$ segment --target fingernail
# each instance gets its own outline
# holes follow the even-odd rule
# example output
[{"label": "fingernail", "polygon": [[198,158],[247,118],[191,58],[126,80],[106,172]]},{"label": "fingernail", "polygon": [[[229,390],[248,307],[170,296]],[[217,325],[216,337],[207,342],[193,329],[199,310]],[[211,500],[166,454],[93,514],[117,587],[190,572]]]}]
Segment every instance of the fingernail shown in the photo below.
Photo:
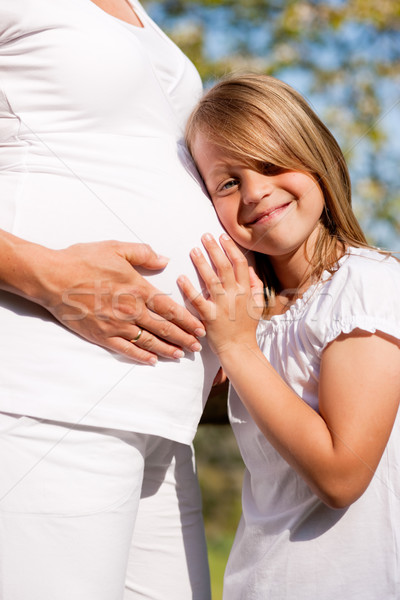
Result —
[{"label": "fingernail", "polygon": [[230,237],[225,233],[223,233],[220,237],[220,239],[222,239],[226,241],[229,241],[230,239]]},{"label": "fingernail", "polygon": [[170,258],[159,254],[158,253],[157,257],[160,261],[161,260],[169,262]]},{"label": "fingernail", "polygon": [[202,350],[202,346],[198,343],[194,343],[190,348],[193,352],[197,352],[201,350]]},{"label": "fingernail", "polygon": [[191,254],[197,255],[195,256],[201,255],[201,251],[200,248],[196,247],[194,248],[193,248],[191,252],[193,253]]},{"label": "fingernail", "polygon": [[156,357],[151,357],[148,362],[148,364],[154,366],[156,365],[158,361]]},{"label": "fingernail", "polygon": [[203,235],[203,239],[207,241],[211,241],[213,239],[211,235],[212,234],[207,233]]},{"label": "fingernail", "polygon": [[198,328],[194,330],[194,335],[195,333],[196,337],[205,337],[206,333],[206,331],[202,328]]},{"label": "fingernail", "polygon": [[174,350],[173,357],[176,359],[180,359],[184,357],[184,352],[181,350],[176,350],[175,352]]}]

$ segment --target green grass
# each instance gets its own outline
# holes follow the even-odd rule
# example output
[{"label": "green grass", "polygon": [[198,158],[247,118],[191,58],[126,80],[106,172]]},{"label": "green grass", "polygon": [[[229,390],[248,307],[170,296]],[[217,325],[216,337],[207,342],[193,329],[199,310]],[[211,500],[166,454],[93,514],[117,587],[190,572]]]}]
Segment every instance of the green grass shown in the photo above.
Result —
[{"label": "green grass", "polygon": [[223,582],[223,578],[226,565],[229,554],[233,541],[233,536],[227,536],[215,539],[212,538],[207,540],[208,552],[210,567],[211,584],[212,594],[212,600],[222,600]]}]

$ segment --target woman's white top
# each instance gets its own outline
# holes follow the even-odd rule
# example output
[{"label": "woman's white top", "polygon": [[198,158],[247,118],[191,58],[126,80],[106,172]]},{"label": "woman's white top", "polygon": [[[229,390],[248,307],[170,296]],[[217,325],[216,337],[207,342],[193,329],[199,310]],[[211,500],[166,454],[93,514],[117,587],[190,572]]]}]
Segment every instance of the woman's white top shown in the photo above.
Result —
[{"label": "woman's white top", "polygon": [[[335,510],[328,508],[310,489],[303,480],[272,447],[257,427],[232,388],[230,395],[230,417],[246,467],[242,495],[243,512],[226,572],[224,600],[398,600],[400,596],[400,423],[398,418],[375,475],[362,497],[347,509]],[[400,263],[371,250],[352,249],[350,254],[341,259],[338,271],[307,291],[286,313],[260,323],[258,333],[259,344],[264,354],[288,385],[314,409],[318,411],[318,386],[321,355],[326,345],[343,332],[347,334],[356,328],[373,333],[379,331],[400,340]],[[268,389],[264,399],[268,403]]]},{"label": "woman's white top", "polygon": [[[176,280],[182,272],[198,282],[188,254],[207,230],[218,236],[221,230],[210,201],[201,188],[196,173],[180,141],[185,120],[201,93],[201,79],[192,64],[149,18],[137,0],[131,2],[145,28],[134,27],[104,12],[89,0],[1,0],[0,15],[0,227],[20,237],[57,250],[75,243],[116,239],[121,241],[150,243],[156,252],[171,258],[164,272],[146,272],[152,284],[182,304]],[[0,410],[50,419],[150,433],[190,443],[218,366],[206,343],[204,351],[175,362],[162,360],[154,367],[138,365],[73,334],[36,305],[7,293],[0,294]]]}]

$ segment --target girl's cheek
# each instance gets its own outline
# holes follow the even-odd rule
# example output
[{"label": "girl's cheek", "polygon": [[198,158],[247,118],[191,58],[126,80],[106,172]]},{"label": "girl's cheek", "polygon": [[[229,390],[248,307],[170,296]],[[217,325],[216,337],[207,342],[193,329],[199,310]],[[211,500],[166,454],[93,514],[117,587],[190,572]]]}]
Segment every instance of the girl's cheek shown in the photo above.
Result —
[{"label": "girl's cheek", "polygon": [[224,212],[220,210],[216,210],[218,216],[220,221],[223,226],[228,232],[230,235],[230,230],[232,230],[232,223],[231,219],[227,218],[226,214],[224,214]]},{"label": "girl's cheek", "polygon": [[213,202],[213,206],[221,222],[223,222],[224,221],[226,216],[224,211],[219,204],[220,203]]}]

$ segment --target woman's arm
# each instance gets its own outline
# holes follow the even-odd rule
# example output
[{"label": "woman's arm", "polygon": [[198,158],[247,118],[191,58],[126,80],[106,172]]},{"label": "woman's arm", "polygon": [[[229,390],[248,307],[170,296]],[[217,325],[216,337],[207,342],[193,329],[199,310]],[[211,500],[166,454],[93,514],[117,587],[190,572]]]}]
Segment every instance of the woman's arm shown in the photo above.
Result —
[{"label": "woman's arm", "polygon": [[[87,340],[140,362],[151,364],[158,355],[174,359],[182,355],[181,348],[191,351],[201,348],[196,337],[202,335],[203,326],[192,314],[147,282],[133,267],[138,266],[152,270],[164,269],[169,259],[158,256],[148,245],[110,241],[74,245],[62,250],[53,250],[21,239],[4,231],[0,231],[0,289],[19,295],[44,307],[61,323]],[[144,330],[139,342],[132,344],[129,340],[137,337],[138,327]]]},{"label": "woman's arm", "polygon": [[203,241],[216,269],[216,273],[209,267],[201,253],[191,255],[206,285],[209,296],[208,300],[198,294],[186,278],[181,279],[181,287],[203,319],[211,345],[218,356],[222,366],[245,406],[264,435],[283,457],[304,479],[315,493],[330,507],[339,508],[347,506],[361,496],[371,480],[386,445],[397,413],[400,397],[400,351],[397,343],[387,336],[367,333],[357,330],[348,335],[341,335],[325,349],[321,363],[319,394],[319,414],[310,408],[281,378],[257,347],[253,314],[249,314],[248,306],[255,308],[254,292],[261,289],[254,278],[249,277],[240,252],[231,240],[222,240],[225,256],[214,241]]}]

